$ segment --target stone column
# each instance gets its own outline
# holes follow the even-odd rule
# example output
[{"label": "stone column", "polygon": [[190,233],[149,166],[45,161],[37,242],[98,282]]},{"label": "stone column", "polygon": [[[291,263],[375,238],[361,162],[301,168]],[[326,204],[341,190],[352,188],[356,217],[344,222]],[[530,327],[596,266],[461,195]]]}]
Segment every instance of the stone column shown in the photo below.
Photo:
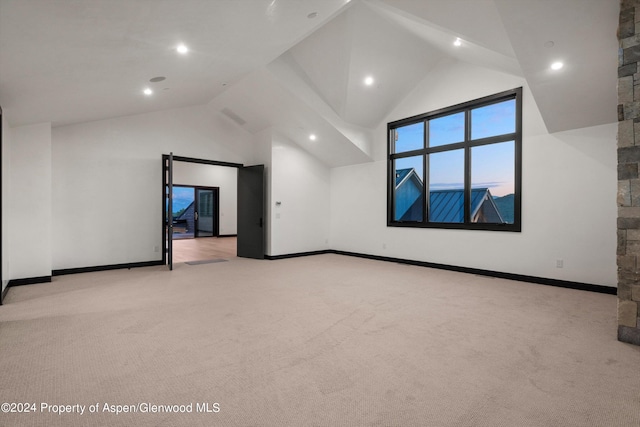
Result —
[{"label": "stone column", "polygon": [[618,242],[617,253],[618,275],[618,340],[640,346],[640,168],[640,71],[638,66],[640,61],[640,0],[621,0],[618,34],[619,43],[618,80],[618,218],[617,224]]}]

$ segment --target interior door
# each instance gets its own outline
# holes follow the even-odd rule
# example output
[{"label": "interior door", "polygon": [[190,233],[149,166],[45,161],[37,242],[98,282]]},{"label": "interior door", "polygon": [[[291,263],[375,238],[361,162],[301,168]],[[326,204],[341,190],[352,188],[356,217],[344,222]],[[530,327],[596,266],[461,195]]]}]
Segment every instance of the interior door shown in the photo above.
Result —
[{"label": "interior door", "polygon": [[196,199],[195,224],[195,237],[211,237],[215,235],[216,224],[215,223],[215,197],[214,190],[210,189],[206,189],[196,188],[195,201]]},{"label": "interior door", "polygon": [[242,257],[258,259],[264,259],[265,238],[264,215],[264,165],[255,165],[257,166],[242,167],[238,169],[238,210],[237,233],[237,256]]}]

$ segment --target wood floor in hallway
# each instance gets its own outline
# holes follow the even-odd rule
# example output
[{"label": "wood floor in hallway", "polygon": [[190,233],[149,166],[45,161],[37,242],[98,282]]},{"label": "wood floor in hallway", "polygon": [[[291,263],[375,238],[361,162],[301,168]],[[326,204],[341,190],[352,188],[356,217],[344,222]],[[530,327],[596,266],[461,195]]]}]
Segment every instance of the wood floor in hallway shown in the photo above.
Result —
[{"label": "wood floor in hallway", "polygon": [[179,239],[173,241],[173,261],[176,263],[195,261],[218,259],[224,259],[235,258],[237,253],[237,237],[205,237],[203,238]]}]

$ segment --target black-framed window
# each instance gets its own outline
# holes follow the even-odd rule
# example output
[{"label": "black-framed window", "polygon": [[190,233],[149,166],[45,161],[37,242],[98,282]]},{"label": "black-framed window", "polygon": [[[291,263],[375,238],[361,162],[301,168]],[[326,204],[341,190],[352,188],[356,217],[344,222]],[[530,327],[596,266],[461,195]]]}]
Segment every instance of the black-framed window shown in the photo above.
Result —
[{"label": "black-framed window", "polygon": [[471,229],[509,231],[521,231],[522,113],[522,87],[435,111],[388,123],[388,187],[387,220],[388,226]]}]

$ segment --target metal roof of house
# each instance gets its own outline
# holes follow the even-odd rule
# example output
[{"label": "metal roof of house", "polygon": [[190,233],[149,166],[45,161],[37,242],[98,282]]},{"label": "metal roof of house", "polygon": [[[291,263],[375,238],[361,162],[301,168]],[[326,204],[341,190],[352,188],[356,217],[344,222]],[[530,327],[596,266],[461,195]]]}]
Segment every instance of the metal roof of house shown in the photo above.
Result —
[{"label": "metal roof of house", "polygon": [[[449,223],[464,222],[464,193],[463,189],[451,189],[447,190],[436,190],[430,192],[430,221],[435,222],[445,222]],[[472,189],[472,212],[477,209],[484,196],[484,192],[477,191],[481,189]]]},{"label": "metal roof of house", "polygon": [[[435,190],[430,192],[430,213],[429,222],[456,223],[460,223],[464,222],[464,193],[462,189],[449,189],[447,190]],[[471,217],[474,218],[485,201],[492,202],[492,196],[487,188],[477,188],[472,190],[471,213]],[[408,210],[401,220],[408,220],[408,218],[416,218],[422,210],[423,197],[419,197]]]},{"label": "metal roof of house", "polygon": [[[464,193],[463,189],[449,189],[445,190],[436,190],[430,191],[430,222],[446,222],[451,223],[464,222]],[[485,200],[493,200],[488,188],[473,188],[471,191],[471,218],[475,216]]]},{"label": "metal roof of house", "polygon": [[[456,223],[460,223],[464,222],[464,191],[461,187],[452,189],[434,190],[429,191],[429,222]],[[484,206],[495,212],[498,222],[504,222],[498,209],[488,188],[472,188],[471,193],[471,218],[474,219],[485,202],[491,206]],[[396,169],[396,189],[406,184],[410,180],[414,181],[414,185],[422,189],[423,185],[422,181],[416,172],[414,168]],[[399,220],[406,221],[414,220],[422,217],[424,199],[420,195]]]}]

